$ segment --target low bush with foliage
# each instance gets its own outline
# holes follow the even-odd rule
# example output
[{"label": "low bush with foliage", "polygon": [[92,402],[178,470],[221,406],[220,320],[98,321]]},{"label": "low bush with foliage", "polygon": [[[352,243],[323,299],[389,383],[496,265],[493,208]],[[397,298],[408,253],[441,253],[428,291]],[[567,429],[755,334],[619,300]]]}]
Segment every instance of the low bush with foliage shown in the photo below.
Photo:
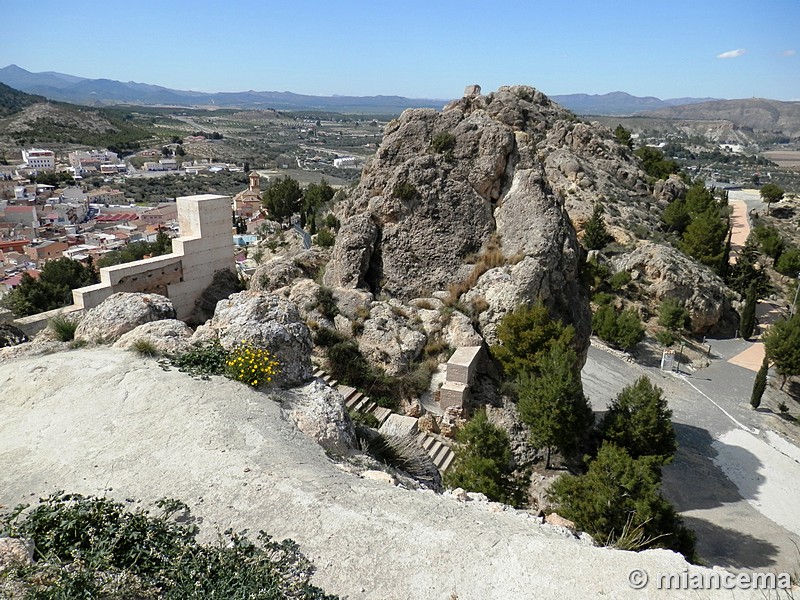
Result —
[{"label": "low bush with foliage", "polygon": [[[559,515],[574,521],[578,528],[589,533],[600,543],[640,550],[650,548],[668,548],[681,553],[690,561],[696,560],[694,532],[684,526],[681,518],[660,492],[661,480],[657,457],[645,456],[635,460],[625,449],[606,441],[584,475],[567,475],[556,480],[550,489],[550,498],[557,504]],[[631,531],[637,540],[634,548],[631,542]]]},{"label": "low bush with foliage", "polygon": [[565,326],[558,320],[552,319],[547,308],[539,303],[531,305],[522,305],[506,315],[498,325],[497,332],[501,345],[492,347],[492,354],[502,365],[505,373],[512,379],[523,373],[537,373],[540,359],[548,353],[551,346],[558,344],[563,345],[571,344],[575,335],[575,330],[571,325]]},{"label": "low bush with foliage", "polygon": [[61,314],[52,317],[49,321],[48,326],[59,341],[68,342],[73,340],[78,325],[78,321]]},{"label": "low bush with foliage", "polygon": [[612,442],[625,449],[635,459],[645,456],[653,456],[665,463],[670,462],[677,448],[676,435],[671,419],[673,413],[668,407],[661,388],[652,384],[648,377],[643,376],[633,384],[625,387],[611,403],[602,424],[601,430],[603,439]]},{"label": "low bush with foliage", "polygon": [[155,345],[151,341],[144,339],[139,339],[132,343],[131,348],[132,350],[141,356],[148,357],[155,357],[159,355],[159,351]]},{"label": "low bush with foliage", "polygon": [[479,411],[457,434],[457,445],[454,450],[455,454],[455,462],[445,475],[444,482],[450,488],[458,487],[470,491],[483,493],[491,500],[518,506],[524,504],[526,481],[515,478],[513,471],[509,437],[505,431],[488,421],[485,411]]},{"label": "low bush with foliage", "polygon": [[206,380],[213,375],[222,375],[254,387],[270,384],[279,372],[279,365],[270,351],[247,342],[243,341],[229,351],[224,348],[217,339],[212,342],[195,346],[183,353],[166,357],[161,363],[164,368],[175,366],[181,371]]},{"label": "low bush with foliage", "polygon": [[267,349],[258,347],[243,341],[228,352],[228,358],[225,364],[226,368],[225,373],[229,378],[246,384],[253,387],[270,384],[279,371],[279,364]]},{"label": "low bush with foliage", "polygon": [[658,324],[673,332],[680,332],[686,327],[689,320],[689,313],[681,302],[674,298],[665,298],[659,309]]},{"label": "low bush with foliage", "polygon": [[[162,514],[154,515],[141,509],[131,510],[121,503],[108,499],[58,492],[42,500],[30,510],[25,504],[0,517],[0,535],[34,540],[36,553],[34,566],[13,567],[2,572],[0,579],[32,598],[157,598],[169,600],[220,598],[274,599],[334,599],[310,583],[313,567],[291,539],[276,543],[262,531],[255,542],[243,535],[227,532],[214,545],[200,545],[196,539],[198,531],[186,505],[176,500],[164,499],[156,503]],[[177,513],[183,513],[180,523],[172,517]]]},{"label": "low bush with foliage", "polygon": [[630,350],[643,339],[645,330],[637,313],[632,308],[619,311],[611,304],[606,304],[599,307],[593,316],[592,323],[594,333],[604,341],[622,350]]}]

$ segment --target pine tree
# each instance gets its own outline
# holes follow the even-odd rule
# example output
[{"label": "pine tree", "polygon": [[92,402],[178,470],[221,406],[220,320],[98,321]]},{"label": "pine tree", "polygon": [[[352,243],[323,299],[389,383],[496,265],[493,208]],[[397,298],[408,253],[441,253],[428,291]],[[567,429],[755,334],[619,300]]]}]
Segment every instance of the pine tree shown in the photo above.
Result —
[{"label": "pine tree", "polygon": [[746,302],[740,318],[740,333],[743,339],[748,339],[752,336],[755,327],[757,299],[758,281],[754,279],[751,283],[747,293]]},{"label": "pine tree", "polygon": [[512,474],[512,457],[509,437],[503,429],[489,422],[485,411],[479,411],[457,435],[457,445],[455,449],[455,462],[445,476],[445,484],[449,487],[456,487],[485,494],[490,500],[516,505],[521,504],[523,493]]},{"label": "pine tree", "polygon": [[626,449],[632,458],[636,459],[645,456],[657,456],[660,462],[669,462],[677,447],[675,430],[671,421],[672,412],[668,406],[661,389],[653,383],[644,375],[632,385],[625,387],[609,406],[601,428],[604,439]]},{"label": "pine tree", "polygon": [[768,369],[768,358],[765,352],[764,358],[755,378],[750,403],[753,409],[756,409],[760,406],[761,400],[766,389]]},{"label": "pine tree", "polygon": [[584,232],[583,242],[585,247],[590,250],[597,250],[601,249],[613,239],[607,231],[603,217],[604,210],[601,204],[596,203],[592,215],[586,224]]},{"label": "pine tree", "polygon": [[545,468],[549,470],[552,447],[562,451],[573,450],[586,434],[593,421],[593,413],[583,393],[579,372],[576,367],[577,356],[565,343],[555,343],[539,363],[539,376],[533,376],[525,372],[518,378],[520,419],[530,428],[532,443],[540,447],[546,448],[547,455]]}]

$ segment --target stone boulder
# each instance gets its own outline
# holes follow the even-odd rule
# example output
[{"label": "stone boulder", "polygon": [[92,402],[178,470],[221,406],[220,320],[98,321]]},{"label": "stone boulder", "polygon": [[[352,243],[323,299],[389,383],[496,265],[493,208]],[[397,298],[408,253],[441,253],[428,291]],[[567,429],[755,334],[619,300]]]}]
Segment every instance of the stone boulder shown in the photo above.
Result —
[{"label": "stone boulder", "polygon": [[344,406],[344,400],[341,394],[321,380],[317,379],[302,387],[296,388],[289,393],[287,405],[290,417],[301,431],[316,441],[327,451],[335,455],[344,456],[352,452],[357,446],[356,436],[353,424]]},{"label": "stone boulder", "polygon": [[643,244],[631,252],[616,258],[612,262],[615,272],[626,271],[637,281],[645,281],[646,289],[644,295],[649,301],[648,308],[656,315],[662,301],[668,298],[674,298],[683,303],[691,318],[691,330],[695,333],[706,333],[731,319],[733,310],[729,298],[730,291],[721,279],[708,268],[694,261],[672,247],[649,242]]},{"label": "stone boulder", "polygon": [[[475,89],[440,112],[428,109],[409,110],[387,125],[381,146],[366,164],[359,183],[335,209],[342,223],[324,278],[327,285],[367,290],[377,297],[383,295],[406,302],[458,286],[462,302],[490,303],[478,319],[478,333],[491,343],[497,321],[517,305],[542,299],[556,318],[575,326],[580,343],[587,343],[591,328],[587,297],[578,279],[582,253],[573,224],[586,221],[597,201],[613,197],[606,214],[608,228],[622,227],[633,221],[648,230],[658,226],[659,216],[638,159],[605,127],[581,122],[532,87],[511,86],[483,96]],[[493,245],[502,251],[500,272],[477,272],[475,266]],[[498,279],[504,280],[505,297],[488,298],[488,288]],[[620,229],[619,239],[629,240]]]},{"label": "stone boulder", "polygon": [[193,333],[192,329],[182,321],[174,319],[164,319],[143,324],[124,334],[114,343],[113,347],[129,350],[138,342],[146,342],[152,344],[160,354],[174,354],[183,352],[191,346]]},{"label": "stone boulder", "polygon": [[105,300],[101,304],[87,312],[75,331],[75,339],[90,342],[112,342],[117,340],[124,334],[145,323],[167,319],[175,319],[176,315],[172,302],[167,298],[158,294],[136,293],[115,293]]},{"label": "stone boulder", "polygon": [[317,248],[312,248],[307,250],[279,255],[259,265],[256,269],[250,281],[250,291],[267,291],[271,292],[290,285],[297,279],[302,278],[314,279],[322,266],[328,261],[329,251]]},{"label": "stone boulder", "polygon": [[657,181],[654,185],[653,196],[658,200],[662,202],[669,203],[685,195],[686,191],[686,185],[682,179],[677,175],[670,175],[668,179]]},{"label": "stone boulder", "polygon": [[410,364],[420,354],[426,343],[427,337],[421,330],[421,324],[414,319],[415,315],[414,309],[393,300],[388,302],[373,302],[368,319],[364,321],[362,332],[356,341],[363,355],[372,363],[383,367],[388,375],[398,375],[407,371]]},{"label": "stone boulder", "polygon": [[245,341],[259,347],[269,349],[279,363],[279,374],[273,379],[277,385],[294,386],[306,382],[312,375],[310,356],[312,348],[311,334],[294,304],[274,294],[263,292],[245,291],[218,302],[214,316],[203,326],[198,328],[193,337],[194,343],[218,339],[224,348],[230,349]]}]

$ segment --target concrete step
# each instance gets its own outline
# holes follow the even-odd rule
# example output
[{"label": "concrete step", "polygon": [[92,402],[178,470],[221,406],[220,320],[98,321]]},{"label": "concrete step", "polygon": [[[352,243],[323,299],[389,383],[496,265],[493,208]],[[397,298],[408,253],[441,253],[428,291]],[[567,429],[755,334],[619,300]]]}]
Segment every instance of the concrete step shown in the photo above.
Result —
[{"label": "concrete step", "polygon": [[455,459],[455,453],[451,451],[446,454],[440,465],[437,465],[439,471],[443,474],[447,471],[452,464]]},{"label": "concrete step", "polygon": [[364,408],[370,401],[369,397],[362,395],[358,402],[351,407],[356,411],[363,412]]},{"label": "concrete step", "polygon": [[349,386],[344,385],[340,385],[337,389],[342,396],[345,402],[345,404],[350,397],[358,391],[356,389]]},{"label": "concrete step", "polygon": [[355,410],[355,406],[361,402],[364,397],[360,392],[356,392],[356,393],[352,395],[347,399],[346,404],[347,408],[350,409]]},{"label": "concrete step", "polygon": [[434,442],[431,446],[426,449],[430,457],[434,460],[436,455],[441,448],[443,444],[437,440],[434,440]]},{"label": "concrete step", "polygon": [[430,451],[430,455],[434,463],[438,467],[447,453],[450,449],[444,444],[440,444],[439,448],[435,452],[432,450]]},{"label": "concrete step", "polygon": [[392,413],[390,409],[383,407],[377,406],[372,412],[373,416],[375,416],[378,421],[381,426]]},{"label": "concrete step", "polygon": [[437,440],[431,436],[427,435],[426,435],[422,443],[423,448],[427,451],[436,443],[437,443]]}]

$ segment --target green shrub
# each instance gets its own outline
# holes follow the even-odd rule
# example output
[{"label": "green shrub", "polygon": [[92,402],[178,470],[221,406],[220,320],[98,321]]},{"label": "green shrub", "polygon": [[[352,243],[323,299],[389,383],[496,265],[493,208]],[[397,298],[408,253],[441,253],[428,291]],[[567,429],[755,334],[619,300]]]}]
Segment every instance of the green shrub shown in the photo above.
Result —
[{"label": "green shrub", "polygon": [[431,147],[437,155],[443,153],[449,155],[455,147],[456,139],[454,135],[447,131],[442,131],[434,136],[431,143]]},{"label": "green shrub", "polygon": [[788,277],[796,278],[800,272],[800,248],[792,246],[782,252],[775,266],[776,271]]},{"label": "green shrub", "polygon": [[228,352],[221,345],[217,339],[212,342],[196,346],[187,351],[177,355],[167,357],[166,362],[178,368],[179,371],[203,378],[207,378],[211,375],[223,375],[226,370],[226,366],[229,356]]},{"label": "green shrub", "polygon": [[676,341],[676,335],[668,329],[660,331],[656,334],[657,341],[666,347],[671,347]]},{"label": "green shrub", "polygon": [[655,456],[663,463],[670,462],[677,447],[675,430],[671,421],[672,412],[668,407],[661,388],[654,385],[647,377],[642,376],[633,384],[625,387],[610,404],[601,428],[603,439],[612,442],[626,450],[632,458],[637,459],[643,456]]},{"label": "green shrub", "polygon": [[[193,598],[312,599],[334,599],[311,584],[312,566],[292,540],[276,542],[262,532],[254,543],[245,536],[226,532],[215,545],[200,545],[196,539],[198,529],[185,503],[165,498],[155,503],[162,513],[156,517],[143,509],[130,510],[121,503],[106,499],[59,492],[43,499],[29,511],[25,504],[0,517],[0,530],[11,537],[32,539],[39,559],[32,567],[5,570],[3,578],[27,598],[159,598],[177,600]],[[180,523],[172,518],[176,512],[183,512]]]},{"label": "green shrub", "polygon": [[666,298],[662,303],[659,309],[658,324],[668,329],[673,332],[678,332],[684,329],[689,319],[689,314],[680,301],[674,298]]},{"label": "green shrub", "polygon": [[451,488],[459,487],[466,490],[485,494],[490,500],[507,503],[516,506],[521,506],[524,502],[524,484],[513,477],[512,458],[509,437],[504,430],[488,421],[485,411],[479,411],[458,433],[456,437],[458,444],[454,449],[455,461],[444,477],[445,484]]},{"label": "green shrub", "polygon": [[632,309],[626,309],[618,312],[612,304],[606,304],[600,306],[593,316],[592,325],[595,334],[604,341],[618,348],[625,350],[631,349],[643,339],[645,330],[637,313]]},{"label": "green shrub", "polygon": [[335,236],[330,230],[326,228],[321,228],[316,235],[316,244],[321,247],[325,248],[332,247],[335,243]]},{"label": "green shrub", "polygon": [[347,341],[347,337],[336,330],[324,327],[317,330],[314,336],[314,341],[315,345],[329,348],[339,343]]},{"label": "green shrub", "polygon": [[320,286],[316,293],[316,298],[317,302],[316,307],[323,316],[332,320],[339,312],[333,293],[332,289],[326,286]]},{"label": "green shrub", "polygon": [[641,548],[659,547],[671,549],[681,553],[690,561],[695,560],[695,537],[693,532],[685,527],[680,517],[660,492],[660,473],[657,459],[653,457],[632,458],[625,449],[605,441],[585,474],[577,476],[567,475],[556,480],[550,489],[551,499],[557,504],[559,515],[574,521],[579,529],[587,532],[602,544],[613,545],[629,530],[640,528],[643,532]]},{"label": "green shrub", "polygon": [[619,291],[626,287],[630,283],[632,279],[630,274],[626,271],[619,271],[612,276],[609,283],[613,291]]},{"label": "green shrub", "polygon": [[417,190],[415,186],[409,182],[404,181],[395,185],[392,192],[392,195],[400,199],[405,201],[409,201],[413,199],[417,194]]},{"label": "green shrub", "polygon": [[159,355],[159,351],[153,343],[148,340],[140,339],[133,342],[131,349],[138,354],[142,356],[149,357],[155,357]]},{"label": "green shrub", "polygon": [[230,378],[253,387],[257,387],[269,384],[279,373],[279,364],[269,350],[243,342],[228,352],[228,357],[225,364],[225,374]]},{"label": "green shrub", "polygon": [[51,318],[48,323],[48,327],[52,330],[57,339],[62,342],[68,342],[73,340],[78,325],[77,321],[63,315],[62,313]]}]

